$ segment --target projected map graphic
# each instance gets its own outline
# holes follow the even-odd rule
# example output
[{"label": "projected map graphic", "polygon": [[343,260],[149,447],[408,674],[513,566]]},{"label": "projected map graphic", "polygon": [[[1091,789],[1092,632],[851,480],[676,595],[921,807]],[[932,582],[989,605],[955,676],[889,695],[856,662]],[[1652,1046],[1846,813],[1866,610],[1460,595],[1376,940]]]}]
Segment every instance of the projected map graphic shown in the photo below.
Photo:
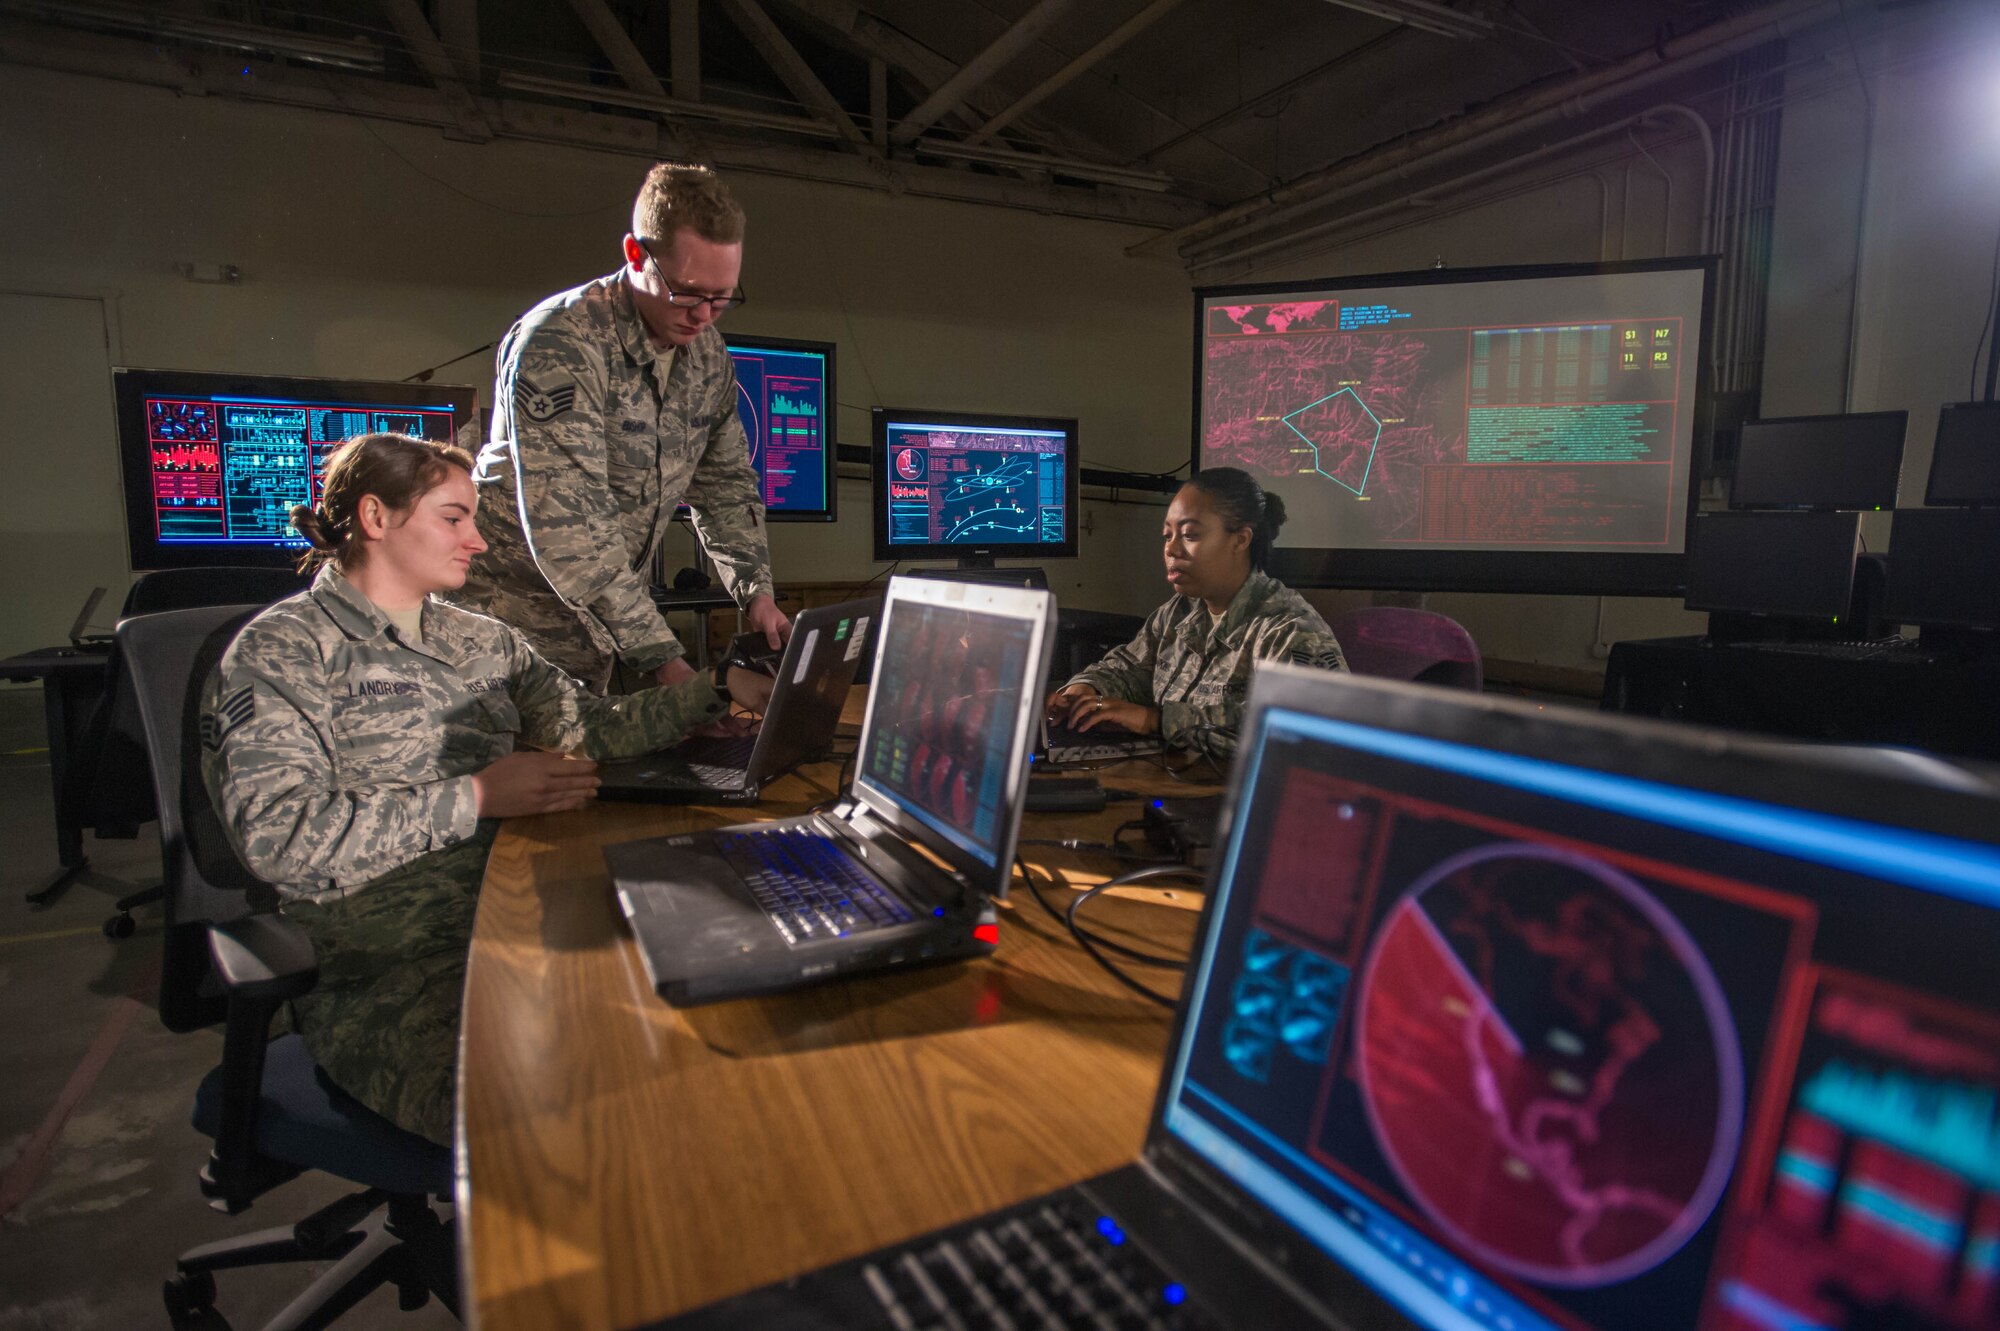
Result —
[{"label": "projected map graphic", "polygon": [[1602,278],[1550,279],[1524,294],[1506,283],[1397,287],[1308,298],[1208,298],[1201,327],[1200,466],[1241,466],[1285,499],[1293,521],[1284,544],[1373,549],[1525,547],[1610,551],[1678,548],[1683,533],[1695,378],[1689,343],[1700,294],[1674,286],[1681,274],[1629,274],[1634,290],[1615,297]]},{"label": "projected map graphic", "polygon": [[1631,878],[1587,857],[1544,846],[1505,843],[1477,849],[1438,866],[1400,899],[1378,934],[1362,985],[1357,1018],[1357,1059],[1363,1098],[1380,1144],[1401,1182],[1439,1229],[1495,1267],[1553,1286],[1600,1286],[1649,1267],[1680,1246],[1713,1208],[1738,1145],[1742,1116],[1741,1057],[1715,977],[1678,924]]},{"label": "projected map graphic", "polygon": [[971,430],[895,423],[890,425],[890,540],[892,544],[936,544],[1051,543],[1063,540],[1065,434],[1042,430]]}]

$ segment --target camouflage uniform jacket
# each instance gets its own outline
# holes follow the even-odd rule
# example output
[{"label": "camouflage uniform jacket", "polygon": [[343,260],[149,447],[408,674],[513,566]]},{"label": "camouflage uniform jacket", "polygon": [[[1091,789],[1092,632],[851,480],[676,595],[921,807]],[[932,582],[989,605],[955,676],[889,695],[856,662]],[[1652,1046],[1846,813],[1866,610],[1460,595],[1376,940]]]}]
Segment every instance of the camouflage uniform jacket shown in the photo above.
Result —
[{"label": "camouflage uniform jacket", "polygon": [[593,758],[628,756],[664,747],[725,708],[705,676],[613,699],[595,698],[539,657],[516,631],[493,619],[431,599],[422,608],[420,645],[408,644],[375,606],[329,566],[307,591],[277,603],[246,625],[220,661],[202,710],[203,778],[243,863],[290,898],[335,899],[433,852],[457,846],[481,833],[471,775],[512,752],[518,740],[549,751],[581,748]]},{"label": "camouflage uniform jacket", "polygon": [[689,504],[700,539],[739,606],[772,591],[764,507],[739,415],[733,362],[713,327],[670,357],[652,345],[621,271],[545,300],[513,325],[499,348],[492,436],[478,455],[479,529],[491,547],[456,598],[519,628],[543,655],[601,692],[614,657],[636,672],[650,672],[683,651],[648,595],[652,563],[679,503]]},{"label": "camouflage uniform jacket", "polygon": [[1178,595],[1151,614],[1134,641],[1113,650],[1067,683],[1092,685],[1102,695],[1159,708],[1162,736],[1171,747],[1194,749],[1219,758],[1234,753],[1253,668],[1259,660],[1285,661],[1332,670],[1347,669],[1341,647],[1320,615],[1292,589],[1254,568],[1212,631],[1211,617],[1200,600]]}]

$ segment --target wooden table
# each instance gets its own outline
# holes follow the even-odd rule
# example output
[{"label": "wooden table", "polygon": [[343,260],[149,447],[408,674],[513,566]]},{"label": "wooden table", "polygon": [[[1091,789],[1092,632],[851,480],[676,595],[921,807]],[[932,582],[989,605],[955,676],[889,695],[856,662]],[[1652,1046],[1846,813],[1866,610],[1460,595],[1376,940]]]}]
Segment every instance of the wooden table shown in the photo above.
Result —
[{"label": "wooden table", "polygon": [[[468,1323],[481,1331],[631,1327],[1053,1189],[1130,1161],[1140,1150],[1171,1015],[1122,989],[1018,885],[1002,916],[1001,945],[993,958],[677,1012],[654,995],[613,897],[599,848],[636,837],[794,813],[832,793],[830,763],[787,777],[755,811],[617,804],[508,823],[490,857],[472,943],[461,1048],[458,1201]],[[1093,904],[1093,916],[1111,937],[1185,951],[1194,927],[1197,898],[1180,886]],[[1104,839],[1136,809],[1128,803],[1095,815],[1029,815],[1023,837]],[[1024,859],[1085,886],[1129,867],[1106,855],[1024,845]],[[1107,787],[1195,793],[1144,760],[1102,774]],[[1175,973],[1141,969],[1142,977],[1173,992]],[[1072,893],[1049,892],[1059,909]]]}]

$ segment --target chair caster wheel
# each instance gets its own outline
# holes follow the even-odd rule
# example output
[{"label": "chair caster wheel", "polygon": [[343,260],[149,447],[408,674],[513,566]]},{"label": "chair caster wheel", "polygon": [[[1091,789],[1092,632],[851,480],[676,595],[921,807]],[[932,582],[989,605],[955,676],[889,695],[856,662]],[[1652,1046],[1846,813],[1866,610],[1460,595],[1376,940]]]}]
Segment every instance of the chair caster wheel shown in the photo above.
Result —
[{"label": "chair caster wheel", "polygon": [[120,939],[132,936],[136,929],[136,922],[130,913],[122,913],[106,920],[101,929],[108,939]]},{"label": "chair caster wheel", "polygon": [[212,1274],[204,1271],[178,1273],[163,1284],[163,1296],[171,1326],[177,1331],[229,1331],[227,1320],[212,1307],[217,1287]]}]

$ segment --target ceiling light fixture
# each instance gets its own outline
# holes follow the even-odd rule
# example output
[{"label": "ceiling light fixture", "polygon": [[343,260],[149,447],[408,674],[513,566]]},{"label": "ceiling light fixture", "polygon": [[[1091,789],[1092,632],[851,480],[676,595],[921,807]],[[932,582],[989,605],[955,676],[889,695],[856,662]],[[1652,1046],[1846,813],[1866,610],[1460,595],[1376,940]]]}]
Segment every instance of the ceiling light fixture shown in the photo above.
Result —
[{"label": "ceiling light fixture", "polygon": [[526,74],[500,73],[494,81],[503,88],[581,102],[624,107],[676,118],[701,119],[735,126],[773,130],[821,138],[838,137],[838,131],[828,123],[808,117],[769,114],[642,93],[622,88],[569,82]]},{"label": "ceiling light fixture", "polygon": [[1452,38],[1478,38],[1492,36],[1497,29],[1490,21],[1429,0],[1327,0],[1335,5]]},{"label": "ceiling light fixture", "polygon": [[1174,188],[1175,180],[1167,174],[1093,162],[966,144],[924,136],[913,145],[919,155],[1008,167],[1014,169],[1056,174],[1117,186],[1156,192],[1167,192]]}]

